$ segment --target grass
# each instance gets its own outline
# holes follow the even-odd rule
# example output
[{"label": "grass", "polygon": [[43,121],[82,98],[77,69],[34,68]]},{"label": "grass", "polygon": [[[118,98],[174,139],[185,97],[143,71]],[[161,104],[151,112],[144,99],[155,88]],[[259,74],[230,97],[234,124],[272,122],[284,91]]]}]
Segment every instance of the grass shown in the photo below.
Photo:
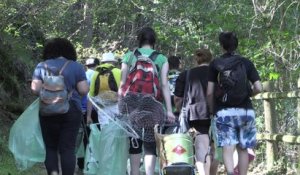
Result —
[{"label": "grass", "polygon": [[[0,165],[1,163],[0,174],[1,175],[45,175],[41,169],[43,167],[40,167],[37,165],[30,169],[25,171],[19,171],[16,166],[15,161],[11,153],[6,150],[1,150],[0,155],[1,153]],[[35,172],[37,172],[42,172],[39,174]]]},{"label": "grass", "polygon": [[1,128],[0,133],[0,175],[46,175],[46,173],[44,169],[42,164],[37,164],[31,168],[27,170],[23,171],[18,170],[13,156],[11,152],[9,151],[8,144],[9,129],[12,125],[12,122],[9,122],[9,120],[4,120],[2,119],[8,116],[4,116],[0,115],[1,116],[0,123]]}]

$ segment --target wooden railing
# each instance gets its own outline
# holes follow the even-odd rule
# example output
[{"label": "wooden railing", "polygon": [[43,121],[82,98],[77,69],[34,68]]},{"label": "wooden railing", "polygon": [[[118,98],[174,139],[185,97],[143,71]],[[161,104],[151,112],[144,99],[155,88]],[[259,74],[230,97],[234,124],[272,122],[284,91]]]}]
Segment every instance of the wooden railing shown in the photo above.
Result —
[{"label": "wooden railing", "polygon": [[264,119],[265,123],[265,133],[257,133],[257,139],[259,140],[266,141],[266,159],[267,169],[270,170],[274,167],[274,162],[278,159],[276,158],[278,143],[279,141],[291,144],[298,144],[300,148],[300,135],[293,136],[295,135],[285,135],[279,134],[276,127],[277,117],[275,109],[275,103],[276,99],[282,99],[299,98],[297,109],[298,107],[297,125],[298,123],[297,129],[297,133],[300,134],[300,113],[299,115],[300,107],[300,91],[280,92],[274,92],[274,86],[271,82],[267,82],[263,83],[264,92],[252,97],[253,100],[258,99],[263,100]]}]

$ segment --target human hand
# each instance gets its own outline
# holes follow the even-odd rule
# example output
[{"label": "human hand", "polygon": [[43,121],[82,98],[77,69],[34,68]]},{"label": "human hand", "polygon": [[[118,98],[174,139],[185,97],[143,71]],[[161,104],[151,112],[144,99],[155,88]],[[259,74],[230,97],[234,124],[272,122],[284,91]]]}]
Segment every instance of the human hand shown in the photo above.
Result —
[{"label": "human hand", "polygon": [[87,116],[87,125],[89,125],[93,123],[91,116]]},{"label": "human hand", "polygon": [[167,113],[167,121],[171,123],[174,123],[176,118],[175,119],[175,114],[174,116],[173,112],[169,111]]}]

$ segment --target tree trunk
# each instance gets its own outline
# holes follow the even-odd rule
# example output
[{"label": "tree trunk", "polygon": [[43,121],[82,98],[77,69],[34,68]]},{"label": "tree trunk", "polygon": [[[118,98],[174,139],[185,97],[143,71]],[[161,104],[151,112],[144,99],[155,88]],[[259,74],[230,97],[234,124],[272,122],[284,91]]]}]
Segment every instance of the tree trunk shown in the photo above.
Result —
[{"label": "tree trunk", "polygon": [[84,48],[88,48],[91,47],[92,43],[93,35],[93,24],[92,7],[92,3],[91,3],[87,0],[84,5],[83,10],[84,10],[83,17],[83,31],[82,29],[83,35],[83,46]]}]

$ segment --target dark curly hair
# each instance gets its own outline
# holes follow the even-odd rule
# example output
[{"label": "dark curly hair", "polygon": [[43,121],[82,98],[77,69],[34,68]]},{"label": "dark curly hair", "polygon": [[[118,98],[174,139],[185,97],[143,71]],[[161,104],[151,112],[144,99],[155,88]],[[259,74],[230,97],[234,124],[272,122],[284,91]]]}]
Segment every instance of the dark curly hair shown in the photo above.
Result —
[{"label": "dark curly hair", "polygon": [[42,59],[44,60],[56,58],[61,57],[67,58],[66,59],[75,61],[77,60],[77,56],[76,51],[72,43],[68,40],[64,38],[54,38],[49,40],[48,40],[45,45],[44,48],[42,55]]}]

